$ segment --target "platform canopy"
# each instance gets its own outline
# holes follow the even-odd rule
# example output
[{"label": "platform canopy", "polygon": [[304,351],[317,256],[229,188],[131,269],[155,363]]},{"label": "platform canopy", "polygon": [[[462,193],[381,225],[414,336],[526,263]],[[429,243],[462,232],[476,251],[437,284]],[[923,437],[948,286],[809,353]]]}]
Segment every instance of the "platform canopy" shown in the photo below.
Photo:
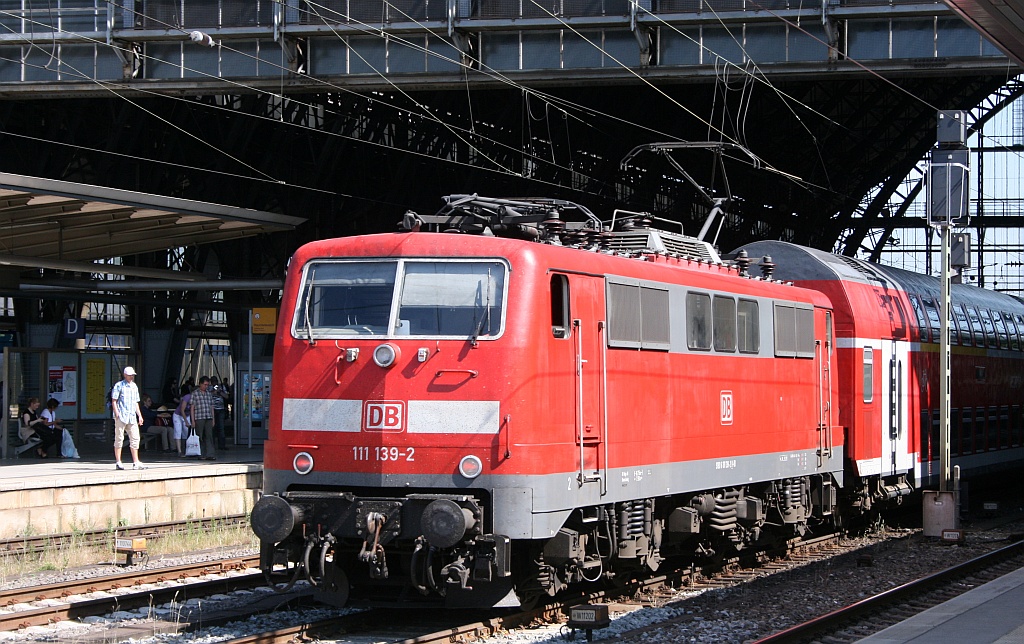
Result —
[{"label": "platform canopy", "polygon": [[[121,267],[108,265],[96,266],[93,261],[197,244],[209,243],[292,229],[304,222],[304,218],[190,200],[0,172],[0,267],[43,268],[82,272],[117,273]],[[183,275],[172,271],[125,267],[133,276],[180,279]]]},{"label": "platform canopy", "polygon": [[945,0],[946,4],[1020,66],[1024,68],[1024,0]]}]

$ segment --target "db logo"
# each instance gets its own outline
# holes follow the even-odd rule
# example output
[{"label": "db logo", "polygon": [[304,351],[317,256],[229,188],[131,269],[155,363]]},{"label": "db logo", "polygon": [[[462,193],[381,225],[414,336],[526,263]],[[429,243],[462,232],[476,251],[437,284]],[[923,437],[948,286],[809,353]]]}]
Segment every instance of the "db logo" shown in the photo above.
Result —
[{"label": "db logo", "polygon": [[722,425],[731,425],[733,422],[733,395],[731,391],[721,391],[720,398],[720,416]]},{"label": "db logo", "polygon": [[383,401],[381,402],[365,402],[363,413],[363,430],[374,432],[403,432],[405,412],[404,403],[399,401]]}]

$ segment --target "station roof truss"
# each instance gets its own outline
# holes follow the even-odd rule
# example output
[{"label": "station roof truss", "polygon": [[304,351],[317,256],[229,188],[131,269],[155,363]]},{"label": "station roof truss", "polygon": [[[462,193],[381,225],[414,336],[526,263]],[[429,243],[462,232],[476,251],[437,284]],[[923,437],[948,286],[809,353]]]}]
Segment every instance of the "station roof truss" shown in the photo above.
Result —
[{"label": "station roof truss", "polygon": [[0,265],[25,268],[46,268],[96,273],[128,272],[137,277],[182,279],[181,272],[90,264],[97,260],[127,256],[185,246],[223,241],[292,229],[304,222],[304,218],[268,212],[84,184],[0,172]]}]

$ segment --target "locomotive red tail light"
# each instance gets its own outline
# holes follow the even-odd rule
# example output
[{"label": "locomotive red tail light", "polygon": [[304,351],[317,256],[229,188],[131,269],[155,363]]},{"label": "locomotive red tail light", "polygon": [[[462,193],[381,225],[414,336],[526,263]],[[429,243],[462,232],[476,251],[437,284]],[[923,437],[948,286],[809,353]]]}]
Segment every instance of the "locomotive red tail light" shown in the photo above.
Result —
[{"label": "locomotive red tail light", "polygon": [[459,464],[459,468],[460,474],[466,478],[471,479],[475,478],[481,474],[482,470],[482,462],[476,455],[467,455],[462,458]]},{"label": "locomotive red tail light", "polygon": [[379,366],[383,368],[387,368],[393,365],[397,360],[400,354],[398,347],[389,343],[385,343],[380,345],[374,349],[373,356],[373,361]]},{"label": "locomotive red tail light", "polygon": [[314,461],[312,456],[306,452],[300,452],[293,458],[293,467],[296,472],[301,475],[308,474],[314,468]]}]

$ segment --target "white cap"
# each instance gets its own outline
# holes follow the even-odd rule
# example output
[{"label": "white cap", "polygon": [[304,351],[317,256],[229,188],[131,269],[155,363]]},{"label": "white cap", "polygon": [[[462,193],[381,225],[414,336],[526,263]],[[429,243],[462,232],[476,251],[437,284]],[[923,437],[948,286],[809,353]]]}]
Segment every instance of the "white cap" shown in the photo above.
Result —
[{"label": "white cap", "polygon": [[136,375],[136,373],[134,369],[130,366],[126,366],[123,371],[123,374],[127,376],[128,375]]}]

